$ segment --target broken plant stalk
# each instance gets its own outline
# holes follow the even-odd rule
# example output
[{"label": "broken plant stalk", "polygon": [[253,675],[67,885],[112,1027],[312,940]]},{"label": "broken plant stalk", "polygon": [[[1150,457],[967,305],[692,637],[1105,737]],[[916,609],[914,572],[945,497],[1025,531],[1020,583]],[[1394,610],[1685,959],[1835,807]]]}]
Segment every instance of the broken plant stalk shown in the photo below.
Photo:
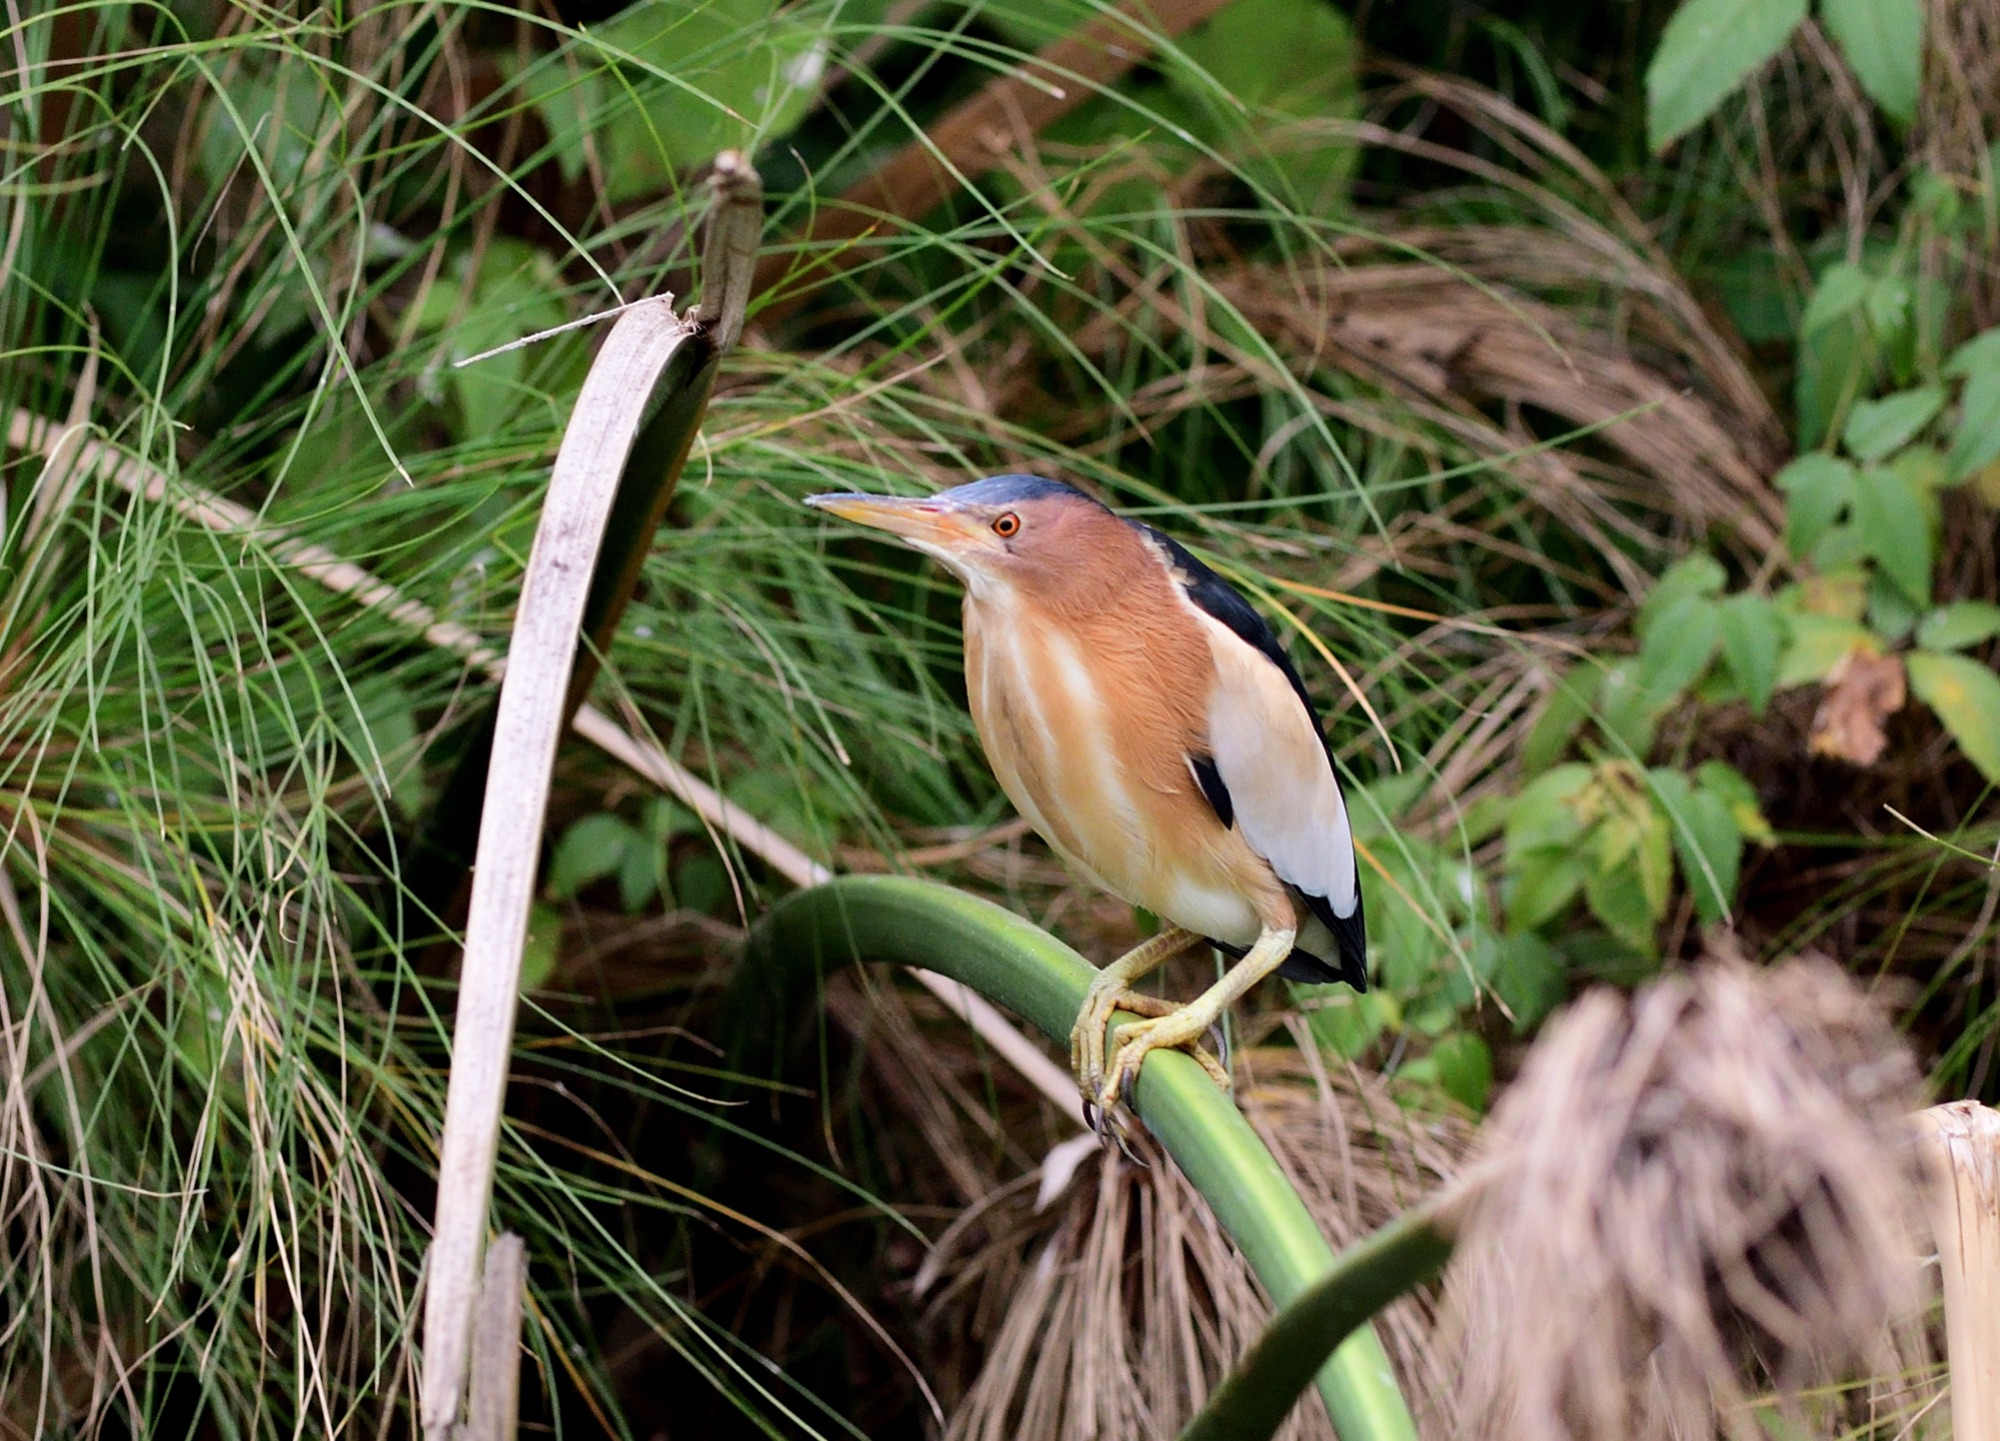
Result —
[{"label": "broken plant stalk", "polygon": [[2000,1441],[2000,1112],[1975,1102],[1963,1101],[1930,1108],[1918,1115],[1921,1140],[1933,1181],[1929,1210],[1943,1281],[1953,1434],[1957,1441]]}]

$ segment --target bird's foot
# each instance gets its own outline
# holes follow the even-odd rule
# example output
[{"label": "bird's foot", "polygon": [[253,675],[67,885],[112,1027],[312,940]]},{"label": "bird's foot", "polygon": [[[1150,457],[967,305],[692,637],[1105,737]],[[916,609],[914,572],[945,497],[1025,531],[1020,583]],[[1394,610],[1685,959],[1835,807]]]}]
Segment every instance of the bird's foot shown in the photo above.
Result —
[{"label": "bird's foot", "polygon": [[1132,991],[1133,983],[1179,953],[1200,942],[1199,936],[1172,926],[1103,968],[1093,978],[1071,1033],[1072,1066],[1085,1104],[1087,1121],[1103,1135],[1107,1108],[1094,1106],[1103,1092],[1108,1029],[1114,1013],[1121,1010],[1156,1020],[1178,1012],[1176,1004]]},{"label": "bird's foot", "polygon": [[1093,1100],[1099,1111],[1108,1113],[1115,1105],[1130,1098],[1131,1088],[1147,1055],[1158,1049],[1178,1049],[1188,1052],[1218,1085],[1228,1090],[1232,1083],[1228,1069],[1197,1043],[1216,1021],[1199,1002],[1170,1010],[1166,1014],[1122,1026],[1113,1039],[1110,1060],[1104,1070]]},{"label": "bird's foot", "polygon": [[1108,1026],[1114,1012],[1121,1009],[1149,1018],[1171,1013],[1174,1004],[1132,991],[1123,978],[1106,969],[1093,979],[1070,1035],[1073,1070],[1087,1107],[1094,1103],[1102,1088]]},{"label": "bird's foot", "polygon": [[1072,1030],[1071,1043],[1073,1068],[1086,1101],[1093,1100],[1102,1088],[1104,1059],[1107,1052],[1107,1033],[1113,1013],[1124,1011],[1143,1018],[1161,1018],[1180,1010],[1179,1003],[1118,987],[1106,986],[1102,998],[1089,994]]}]

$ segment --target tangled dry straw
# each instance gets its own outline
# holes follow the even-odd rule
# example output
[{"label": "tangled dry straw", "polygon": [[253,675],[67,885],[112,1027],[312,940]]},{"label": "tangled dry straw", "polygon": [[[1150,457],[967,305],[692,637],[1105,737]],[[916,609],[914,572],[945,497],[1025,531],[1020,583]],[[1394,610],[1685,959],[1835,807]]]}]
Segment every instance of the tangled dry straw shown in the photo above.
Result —
[{"label": "tangled dry straw", "polygon": [[[1495,1114],[1447,1290],[1462,1346],[1460,1435],[1516,1441],[1667,1441],[1724,1434],[1736,1441],[1767,1435],[1752,1401],[1860,1368],[1881,1376],[1911,1376],[1919,1339],[1907,1323],[1919,1280],[1911,1214],[1922,1185],[1908,1117],[1918,1102],[1916,1068],[1886,1018],[1831,963],[1807,960],[1763,972],[1729,960],[1653,984],[1633,998],[1597,990],[1549,1028]],[[1823,1395],[1814,1403],[1831,1413],[1856,1404],[1864,1414],[1813,1416],[1815,1422],[1864,1420],[1883,1399]]]},{"label": "tangled dry straw", "polygon": [[[950,1441],[1095,1441],[1170,1441],[1261,1330],[1269,1306],[1199,1196],[1165,1157],[1148,1147],[1143,1169],[1112,1153],[1094,1153],[1055,1202],[1037,1212],[1041,1173],[1030,1174],[967,1209],[943,1236],[916,1281],[934,1323],[965,1328],[986,1347],[986,1361],[951,1418]],[[1322,1060],[1309,1044],[1301,1049],[1253,1049],[1239,1061],[1239,1100],[1337,1248],[1359,1238],[1431,1191],[1456,1169],[1470,1132],[1459,1119],[1406,1114],[1378,1078]],[[1421,1296],[1399,1303],[1377,1322],[1409,1395],[1436,1397],[1448,1392],[1431,1340],[1431,1302]],[[1278,1434],[1287,1441],[1333,1437],[1319,1401],[1307,1398]]]}]

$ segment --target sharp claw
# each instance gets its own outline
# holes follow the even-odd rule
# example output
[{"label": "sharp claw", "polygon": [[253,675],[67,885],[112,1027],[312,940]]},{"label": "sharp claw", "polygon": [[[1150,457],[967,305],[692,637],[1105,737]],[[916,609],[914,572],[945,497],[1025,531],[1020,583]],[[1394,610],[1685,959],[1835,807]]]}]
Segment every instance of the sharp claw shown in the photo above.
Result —
[{"label": "sharp claw", "polygon": [[1119,1149],[1128,1162],[1141,1169],[1150,1169],[1150,1164],[1136,1153],[1129,1142],[1123,1128],[1116,1128],[1113,1133]]}]

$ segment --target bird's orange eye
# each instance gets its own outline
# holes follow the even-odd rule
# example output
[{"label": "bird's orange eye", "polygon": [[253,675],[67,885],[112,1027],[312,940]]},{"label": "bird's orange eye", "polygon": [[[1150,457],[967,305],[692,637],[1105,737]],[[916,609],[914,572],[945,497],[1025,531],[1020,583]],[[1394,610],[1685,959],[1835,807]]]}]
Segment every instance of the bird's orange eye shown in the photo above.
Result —
[{"label": "bird's orange eye", "polygon": [[1010,538],[1019,532],[1021,525],[1020,517],[1015,512],[1005,512],[992,522],[992,530],[1002,538]]}]

